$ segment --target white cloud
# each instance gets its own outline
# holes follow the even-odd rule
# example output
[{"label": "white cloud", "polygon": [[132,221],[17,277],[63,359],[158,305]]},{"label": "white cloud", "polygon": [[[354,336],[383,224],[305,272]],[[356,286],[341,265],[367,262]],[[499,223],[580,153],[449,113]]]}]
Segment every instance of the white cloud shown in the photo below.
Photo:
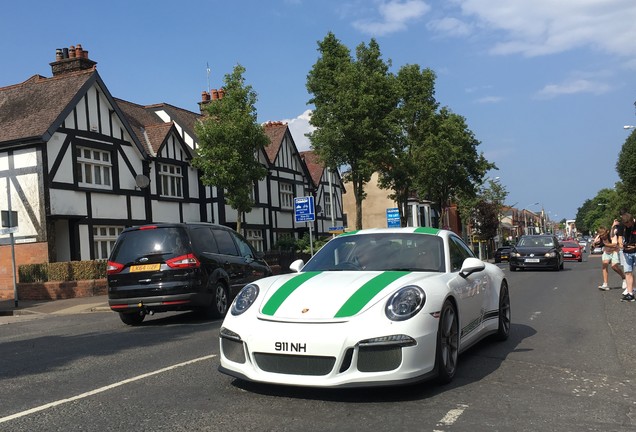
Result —
[{"label": "white cloud", "polygon": [[462,37],[470,35],[472,31],[472,26],[456,18],[450,17],[434,20],[427,23],[427,27],[429,30],[449,36],[458,37]]},{"label": "white cloud", "polygon": [[558,84],[551,84],[547,85],[537,93],[536,97],[540,99],[550,99],[562,95],[569,95],[583,93],[589,93],[597,95],[604,94],[611,90],[611,86],[607,84],[586,79],[578,78],[580,79],[574,79]]},{"label": "white cloud", "polygon": [[390,0],[381,2],[378,8],[380,16],[380,20],[358,20],[353,22],[353,26],[361,32],[377,36],[381,36],[399,31],[405,30],[409,21],[417,20],[430,10],[430,6],[422,0]]},{"label": "white cloud", "polygon": [[476,103],[483,104],[492,104],[501,102],[504,98],[497,96],[485,96],[487,97],[483,97],[476,100]]},{"label": "white cloud", "polygon": [[295,118],[282,121],[288,123],[289,130],[299,151],[306,151],[311,149],[310,140],[304,135],[314,131],[315,127],[311,126],[309,122],[312,112],[311,110],[307,110]]},{"label": "white cloud", "polygon": [[459,5],[464,16],[476,18],[478,25],[485,29],[504,32],[506,36],[504,41],[493,45],[492,54],[522,54],[528,56],[537,56],[558,53],[582,47],[589,47],[618,56],[627,57],[636,55],[636,2],[632,0],[535,0],[531,1],[523,0],[454,0],[455,4]]}]

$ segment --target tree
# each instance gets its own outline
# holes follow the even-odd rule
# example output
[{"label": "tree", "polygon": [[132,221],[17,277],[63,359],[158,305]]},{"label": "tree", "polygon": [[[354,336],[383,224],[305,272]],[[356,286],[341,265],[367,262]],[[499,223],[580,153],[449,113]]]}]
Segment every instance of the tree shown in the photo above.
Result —
[{"label": "tree", "polygon": [[622,207],[626,207],[632,214],[636,213],[636,196],[633,192],[636,188],[636,129],[628,137],[622,147],[616,163],[616,168],[618,175],[621,180],[621,185],[617,189],[622,200]]},{"label": "tree", "polygon": [[388,72],[389,65],[382,60],[379,46],[373,38],[368,45],[360,44],[356,49],[356,59],[352,58],[348,48],[339,41],[330,31],[318,45],[320,56],[309,72],[306,86],[312,96],[309,102],[315,106],[310,122],[317,129],[309,135],[313,149],[324,164],[329,167],[348,166],[348,172],[344,174],[344,179],[351,182],[356,205],[356,229],[362,229],[362,202],[365,197],[364,186],[370,179],[382,160],[387,158],[392,135],[392,129],[390,123],[390,114],[396,105],[397,98],[392,79]]},{"label": "tree", "polygon": [[494,163],[489,163],[481,153],[477,153],[477,147],[480,143],[468,128],[463,117],[452,112],[444,106],[435,117],[431,133],[427,134],[422,144],[417,147],[413,153],[414,160],[418,167],[416,182],[418,193],[422,196],[428,196],[436,204],[440,211],[440,222],[444,220],[445,210],[449,202],[460,197],[469,198],[475,197],[485,173],[492,169],[497,169]]},{"label": "tree", "polygon": [[243,215],[251,210],[254,204],[252,194],[255,183],[267,176],[267,169],[257,161],[257,152],[269,144],[269,140],[262,127],[257,122],[255,105],[257,97],[251,86],[245,84],[243,76],[245,69],[240,65],[236,65],[231,74],[226,75],[224,81],[224,96],[211,102],[205,106],[206,117],[195,126],[199,142],[196,155],[192,165],[201,170],[203,184],[216,187],[224,191],[226,202],[238,212],[236,230],[240,232]]},{"label": "tree", "polygon": [[413,149],[423,142],[427,133],[430,133],[432,120],[435,115],[438,104],[434,96],[435,73],[430,69],[422,69],[417,65],[407,65],[400,68],[396,78],[396,88],[399,99],[398,104],[392,115],[394,120],[390,123],[395,125],[396,129],[391,151],[388,158],[382,161],[379,169],[380,173],[379,186],[394,192],[388,196],[396,202],[400,211],[401,225],[406,227],[408,216],[407,206],[409,199],[415,190],[414,181],[418,168],[413,158]]}]

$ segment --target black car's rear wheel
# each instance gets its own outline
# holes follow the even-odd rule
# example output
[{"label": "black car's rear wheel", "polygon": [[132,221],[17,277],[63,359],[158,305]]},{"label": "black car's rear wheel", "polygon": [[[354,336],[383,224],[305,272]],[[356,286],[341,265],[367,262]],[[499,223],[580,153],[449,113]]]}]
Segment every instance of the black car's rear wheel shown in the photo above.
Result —
[{"label": "black car's rear wheel", "polygon": [[498,320],[498,327],[496,335],[496,338],[501,341],[508,339],[510,333],[511,317],[511,313],[509,292],[507,284],[503,282],[500,291],[499,299]]},{"label": "black car's rear wheel", "polygon": [[120,312],[119,315],[122,322],[128,325],[135,326],[140,325],[144,319],[146,314],[142,310],[137,312]]},{"label": "black car's rear wheel", "polygon": [[222,282],[219,281],[215,283],[214,288],[212,302],[210,310],[210,315],[215,318],[221,318],[225,316],[228,310],[229,304],[229,297],[227,289]]},{"label": "black car's rear wheel", "polygon": [[455,306],[450,300],[446,300],[441,311],[437,336],[436,363],[437,377],[437,381],[442,384],[449,383],[453,378],[456,372],[459,350],[459,341],[458,318]]}]

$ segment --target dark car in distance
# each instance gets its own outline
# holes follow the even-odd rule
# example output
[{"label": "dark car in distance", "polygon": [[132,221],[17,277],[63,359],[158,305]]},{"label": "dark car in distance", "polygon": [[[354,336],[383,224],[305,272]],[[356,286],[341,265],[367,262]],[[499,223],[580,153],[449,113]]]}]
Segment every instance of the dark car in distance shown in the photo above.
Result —
[{"label": "dark car in distance", "polygon": [[500,263],[503,261],[508,261],[509,259],[510,254],[511,250],[511,246],[498,247],[494,254],[494,259],[495,263]]},{"label": "dark car in distance", "polygon": [[272,271],[262,257],[240,234],[224,226],[206,223],[162,223],[127,228],[119,236],[110,255],[107,266],[108,299],[111,310],[117,312],[124,323],[130,325],[140,325],[147,314],[158,312],[188,310],[199,310],[209,317],[219,318],[225,315],[232,300],[243,286],[255,280],[271,275]]},{"label": "dark car in distance", "polygon": [[547,234],[542,235],[525,235],[520,238],[516,245],[512,248],[509,259],[509,267],[512,272],[518,269],[549,269],[557,271],[563,269],[564,265],[564,259],[561,244],[556,236]]}]

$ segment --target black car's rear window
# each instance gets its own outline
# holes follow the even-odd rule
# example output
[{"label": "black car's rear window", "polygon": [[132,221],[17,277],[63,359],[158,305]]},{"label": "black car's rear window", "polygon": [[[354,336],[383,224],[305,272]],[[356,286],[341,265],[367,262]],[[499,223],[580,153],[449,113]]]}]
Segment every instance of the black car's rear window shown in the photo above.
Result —
[{"label": "black car's rear window", "polygon": [[137,262],[140,258],[145,257],[149,263],[162,261],[191,252],[189,241],[184,229],[177,227],[160,227],[152,229],[142,229],[123,232],[118,239],[114,249],[109,260],[123,264]]}]

